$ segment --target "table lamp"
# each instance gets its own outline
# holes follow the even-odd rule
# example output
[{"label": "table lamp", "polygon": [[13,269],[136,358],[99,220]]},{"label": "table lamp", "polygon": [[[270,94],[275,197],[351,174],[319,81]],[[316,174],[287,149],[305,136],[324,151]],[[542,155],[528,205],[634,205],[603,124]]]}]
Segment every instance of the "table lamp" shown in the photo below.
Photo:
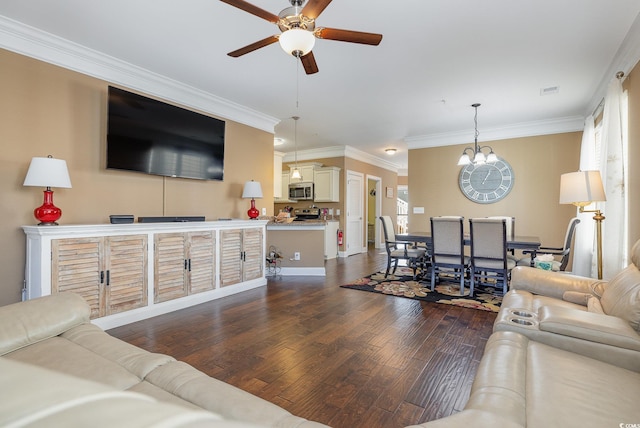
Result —
[{"label": "table lamp", "polygon": [[262,198],[263,195],[260,183],[252,180],[245,183],[243,191],[242,198],[246,199],[251,198],[251,207],[247,213],[250,219],[255,219],[259,216],[259,212],[255,205],[255,198]]},{"label": "table lamp", "polygon": [[47,187],[44,191],[44,204],[34,210],[34,215],[36,219],[40,221],[39,226],[57,225],[56,221],[61,217],[62,213],[60,208],[56,207],[53,203],[53,192],[50,187],[72,188],[68,172],[66,161],[59,159],[55,159],[50,155],[47,157],[33,157],[23,184],[25,186],[30,186]]},{"label": "table lamp", "polygon": [[597,229],[597,261],[598,279],[602,279],[602,240],[601,223],[605,219],[600,210],[585,210],[584,207],[594,202],[602,201],[606,201],[605,193],[601,177],[600,172],[595,169],[590,171],[581,171],[563,174],[561,175],[560,192],[560,204],[572,204],[579,207],[579,213],[590,212],[595,213],[593,219],[595,220]]}]

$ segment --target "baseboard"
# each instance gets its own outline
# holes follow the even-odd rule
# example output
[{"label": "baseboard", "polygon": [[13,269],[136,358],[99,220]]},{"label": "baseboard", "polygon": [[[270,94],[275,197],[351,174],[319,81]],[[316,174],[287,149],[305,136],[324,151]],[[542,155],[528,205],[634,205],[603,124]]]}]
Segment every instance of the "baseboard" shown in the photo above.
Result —
[{"label": "baseboard", "polygon": [[324,267],[282,267],[276,275],[291,276],[326,276],[326,272]]}]

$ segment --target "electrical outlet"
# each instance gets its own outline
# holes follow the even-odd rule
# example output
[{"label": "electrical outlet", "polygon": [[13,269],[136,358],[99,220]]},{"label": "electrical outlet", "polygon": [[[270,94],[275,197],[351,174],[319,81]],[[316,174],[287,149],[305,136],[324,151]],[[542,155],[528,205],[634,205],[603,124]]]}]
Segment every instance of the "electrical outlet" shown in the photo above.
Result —
[{"label": "electrical outlet", "polygon": [[264,207],[262,209],[262,215],[265,216],[267,215],[267,209],[268,208]]},{"label": "electrical outlet", "polygon": [[301,258],[300,252],[294,252],[294,260],[299,261]]}]

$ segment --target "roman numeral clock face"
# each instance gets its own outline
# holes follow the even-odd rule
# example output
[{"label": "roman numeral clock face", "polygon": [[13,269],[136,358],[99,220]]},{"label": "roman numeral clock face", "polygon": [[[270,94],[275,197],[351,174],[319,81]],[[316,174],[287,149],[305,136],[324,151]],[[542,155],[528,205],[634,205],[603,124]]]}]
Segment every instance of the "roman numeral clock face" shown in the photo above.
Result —
[{"label": "roman numeral clock face", "polygon": [[463,167],[460,172],[459,179],[459,185],[462,192],[467,198],[474,202],[484,204],[494,203],[506,197],[513,187],[514,183],[514,176],[513,171],[509,163],[504,160],[499,158],[497,162],[478,165],[469,164]]}]

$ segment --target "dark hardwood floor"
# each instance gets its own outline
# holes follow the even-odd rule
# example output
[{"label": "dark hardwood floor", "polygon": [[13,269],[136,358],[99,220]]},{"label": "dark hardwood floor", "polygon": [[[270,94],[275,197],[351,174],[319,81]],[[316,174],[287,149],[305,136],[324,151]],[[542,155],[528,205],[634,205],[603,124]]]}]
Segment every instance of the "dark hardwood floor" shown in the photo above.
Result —
[{"label": "dark hardwood floor", "polygon": [[336,428],[373,427],[394,428],[436,419],[459,411],[463,408],[495,317],[494,313],[340,288],[340,285],[385,267],[386,255],[372,248],[368,253],[326,262],[327,277],[281,277],[270,279],[267,286],[132,324],[109,330],[112,335],[150,351],[169,354],[192,365],[206,373],[281,406],[296,415],[321,422]]}]

